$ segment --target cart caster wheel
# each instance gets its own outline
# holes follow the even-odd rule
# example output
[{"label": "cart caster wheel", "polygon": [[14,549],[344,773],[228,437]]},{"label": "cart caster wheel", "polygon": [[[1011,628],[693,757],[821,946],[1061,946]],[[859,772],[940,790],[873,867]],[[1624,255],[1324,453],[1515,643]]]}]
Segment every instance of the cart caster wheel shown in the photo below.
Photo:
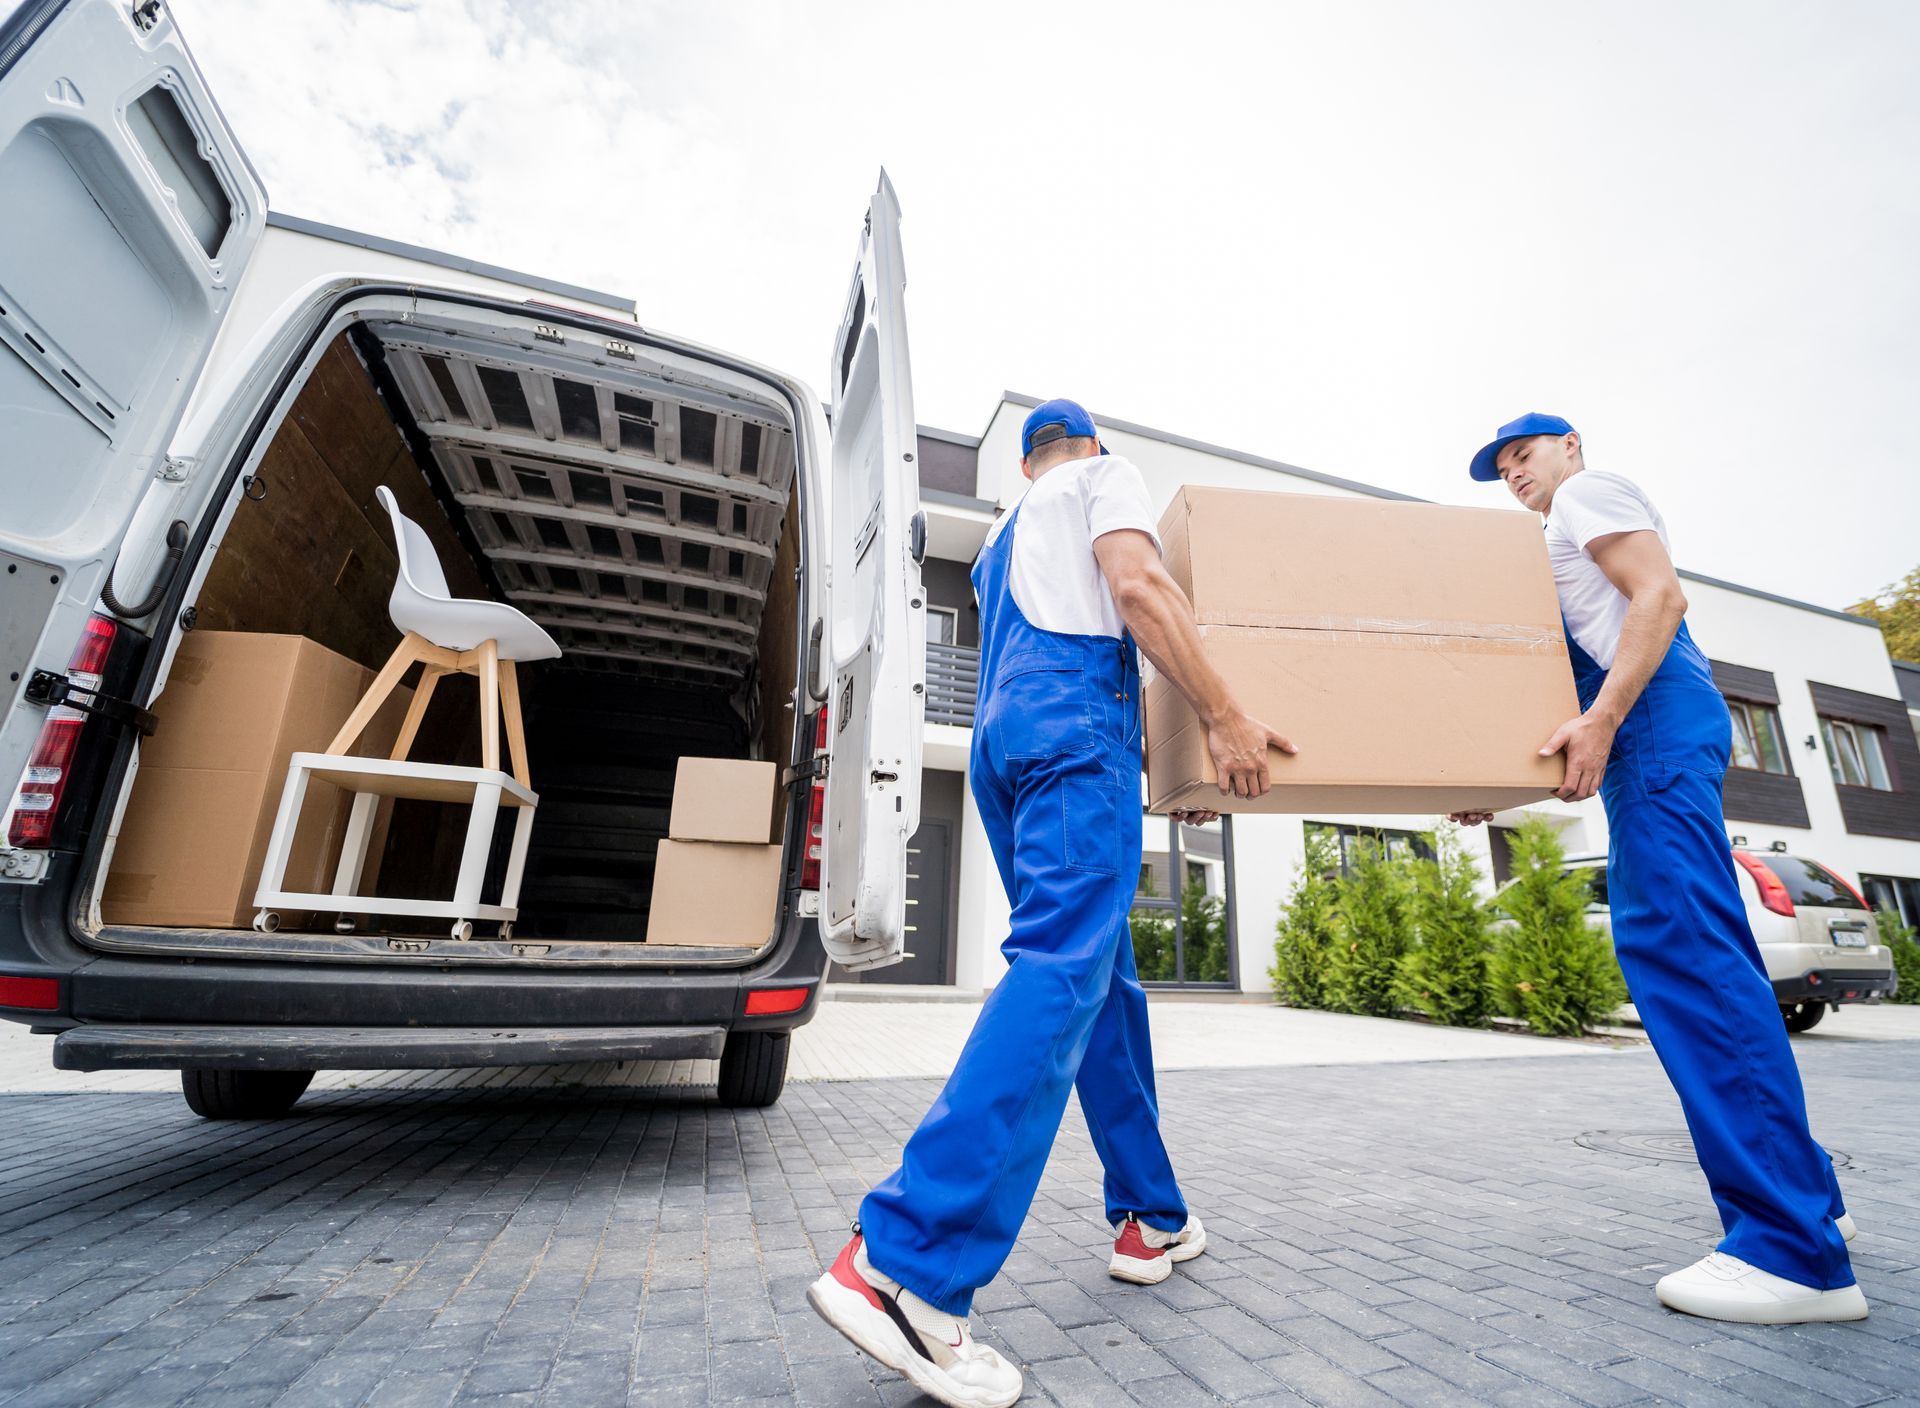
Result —
[{"label": "cart caster wheel", "polygon": [[507,921],[500,924],[497,938],[501,941],[508,941],[513,938],[513,921]]},{"label": "cart caster wheel", "polygon": [[261,911],[255,915],[252,926],[256,932],[271,933],[279,929],[281,921],[279,913],[271,911]]},{"label": "cart caster wheel", "polygon": [[342,914],[335,919],[333,927],[337,934],[350,934],[356,931],[357,925],[352,917]]},{"label": "cart caster wheel", "polygon": [[473,933],[473,926],[470,921],[462,920],[457,922],[451,927],[451,938],[457,941],[466,941],[471,940]]}]

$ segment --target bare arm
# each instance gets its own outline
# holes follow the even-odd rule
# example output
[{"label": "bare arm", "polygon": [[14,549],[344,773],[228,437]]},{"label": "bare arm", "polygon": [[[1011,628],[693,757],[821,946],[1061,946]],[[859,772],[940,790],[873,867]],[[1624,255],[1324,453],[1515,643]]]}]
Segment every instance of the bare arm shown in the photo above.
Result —
[{"label": "bare arm", "polygon": [[1205,657],[1191,603],[1167,572],[1150,537],[1134,529],[1105,533],[1094,541],[1094,551],[1120,613],[1139,648],[1191,703],[1208,733],[1208,745],[1218,773],[1221,793],[1251,798],[1265,794],[1271,783],[1266,749],[1271,746],[1290,754],[1298,751],[1290,741],[1242,711],[1223,678]]},{"label": "bare arm", "polygon": [[[1672,561],[1657,534],[1649,529],[1600,536],[1588,545],[1589,554],[1616,588],[1630,601],[1606,683],[1590,709],[1560,727],[1541,750],[1542,757],[1566,751],[1566,776],[1556,795],[1567,801],[1583,801],[1598,791],[1615,735],[1670,647],[1688,606]],[[1491,819],[1488,812],[1454,813],[1451,819],[1470,826]]]},{"label": "bare arm", "polygon": [[1601,570],[1630,603],[1607,680],[1591,708],[1561,727],[1541,750],[1543,756],[1566,749],[1566,780],[1556,794],[1570,801],[1584,800],[1598,790],[1615,734],[1665,656],[1688,607],[1676,571],[1658,535],[1649,529],[1602,536],[1588,544],[1588,551]]}]

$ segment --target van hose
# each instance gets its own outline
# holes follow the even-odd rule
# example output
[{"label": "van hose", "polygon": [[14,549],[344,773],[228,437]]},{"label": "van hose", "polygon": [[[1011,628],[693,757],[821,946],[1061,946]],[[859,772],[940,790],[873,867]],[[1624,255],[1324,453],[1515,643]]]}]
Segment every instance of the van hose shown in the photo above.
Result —
[{"label": "van hose", "polygon": [[188,538],[188,526],[184,520],[176,520],[168,528],[166,538],[166,558],[145,600],[131,607],[122,604],[114,595],[111,570],[102,586],[101,597],[108,609],[116,616],[129,623],[151,614],[158,606],[172,582],[186,549]]}]

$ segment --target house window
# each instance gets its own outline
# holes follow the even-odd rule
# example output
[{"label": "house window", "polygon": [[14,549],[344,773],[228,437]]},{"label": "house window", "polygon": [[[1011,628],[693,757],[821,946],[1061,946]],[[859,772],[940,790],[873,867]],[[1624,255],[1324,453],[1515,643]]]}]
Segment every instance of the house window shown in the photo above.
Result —
[{"label": "house window", "polygon": [[1861,874],[1862,889],[1872,909],[1891,913],[1907,924],[1920,929],[1920,878]]},{"label": "house window", "polygon": [[1143,817],[1143,863],[1129,921],[1138,977],[1147,986],[1172,985],[1230,988],[1236,985],[1236,935],[1234,922],[1231,818],[1222,818],[1202,827],[1188,826],[1151,814]]},{"label": "house window", "polygon": [[1729,699],[1733,735],[1731,761],[1733,767],[1781,775],[1792,775],[1782,728],[1776,708],[1767,704]]},{"label": "house window", "polygon": [[956,609],[951,607],[929,606],[927,610],[927,640],[929,644],[953,645],[957,643],[957,633],[958,614]]},{"label": "house window", "polygon": [[1838,784],[1887,791],[1892,790],[1884,759],[1881,729],[1872,725],[1821,716],[1820,725],[1834,781]]},{"label": "house window", "polygon": [[1418,858],[1431,860],[1435,855],[1431,834],[1423,832],[1308,821],[1306,827],[1309,835],[1325,835],[1334,840],[1338,851],[1341,873],[1346,873],[1350,868],[1356,845],[1369,842],[1381,850],[1388,859]]}]

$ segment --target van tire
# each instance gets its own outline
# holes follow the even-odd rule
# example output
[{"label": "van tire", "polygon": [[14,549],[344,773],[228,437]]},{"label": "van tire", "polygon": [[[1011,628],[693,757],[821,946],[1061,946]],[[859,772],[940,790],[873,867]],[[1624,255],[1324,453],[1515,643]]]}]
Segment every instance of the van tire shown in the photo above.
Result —
[{"label": "van tire", "polygon": [[1788,1032],[1805,1032],[1819,1023],[1826,1013],[1828,1004],[1817,1001],[1806,1001],[1790,1006],[1782,1006],[1781,1011]]},{"label": "van tire", "polygon": [[790,1032],[731,1032],[726,1039],[719,1065],[718,1096],[721,1105],[732,1108],[760,1108],[774,1105],[782,1093],[786,1076],[791,1036]]},{"label": "van tire", "polygon": [[186,1068],[181,1071],[183,1094],[192,1112],[212,1120],[248,1120],[277,1118],[289,1112],[307,1088],[316,1073],[312,1071],[260,1071],[202,1068]]}]

